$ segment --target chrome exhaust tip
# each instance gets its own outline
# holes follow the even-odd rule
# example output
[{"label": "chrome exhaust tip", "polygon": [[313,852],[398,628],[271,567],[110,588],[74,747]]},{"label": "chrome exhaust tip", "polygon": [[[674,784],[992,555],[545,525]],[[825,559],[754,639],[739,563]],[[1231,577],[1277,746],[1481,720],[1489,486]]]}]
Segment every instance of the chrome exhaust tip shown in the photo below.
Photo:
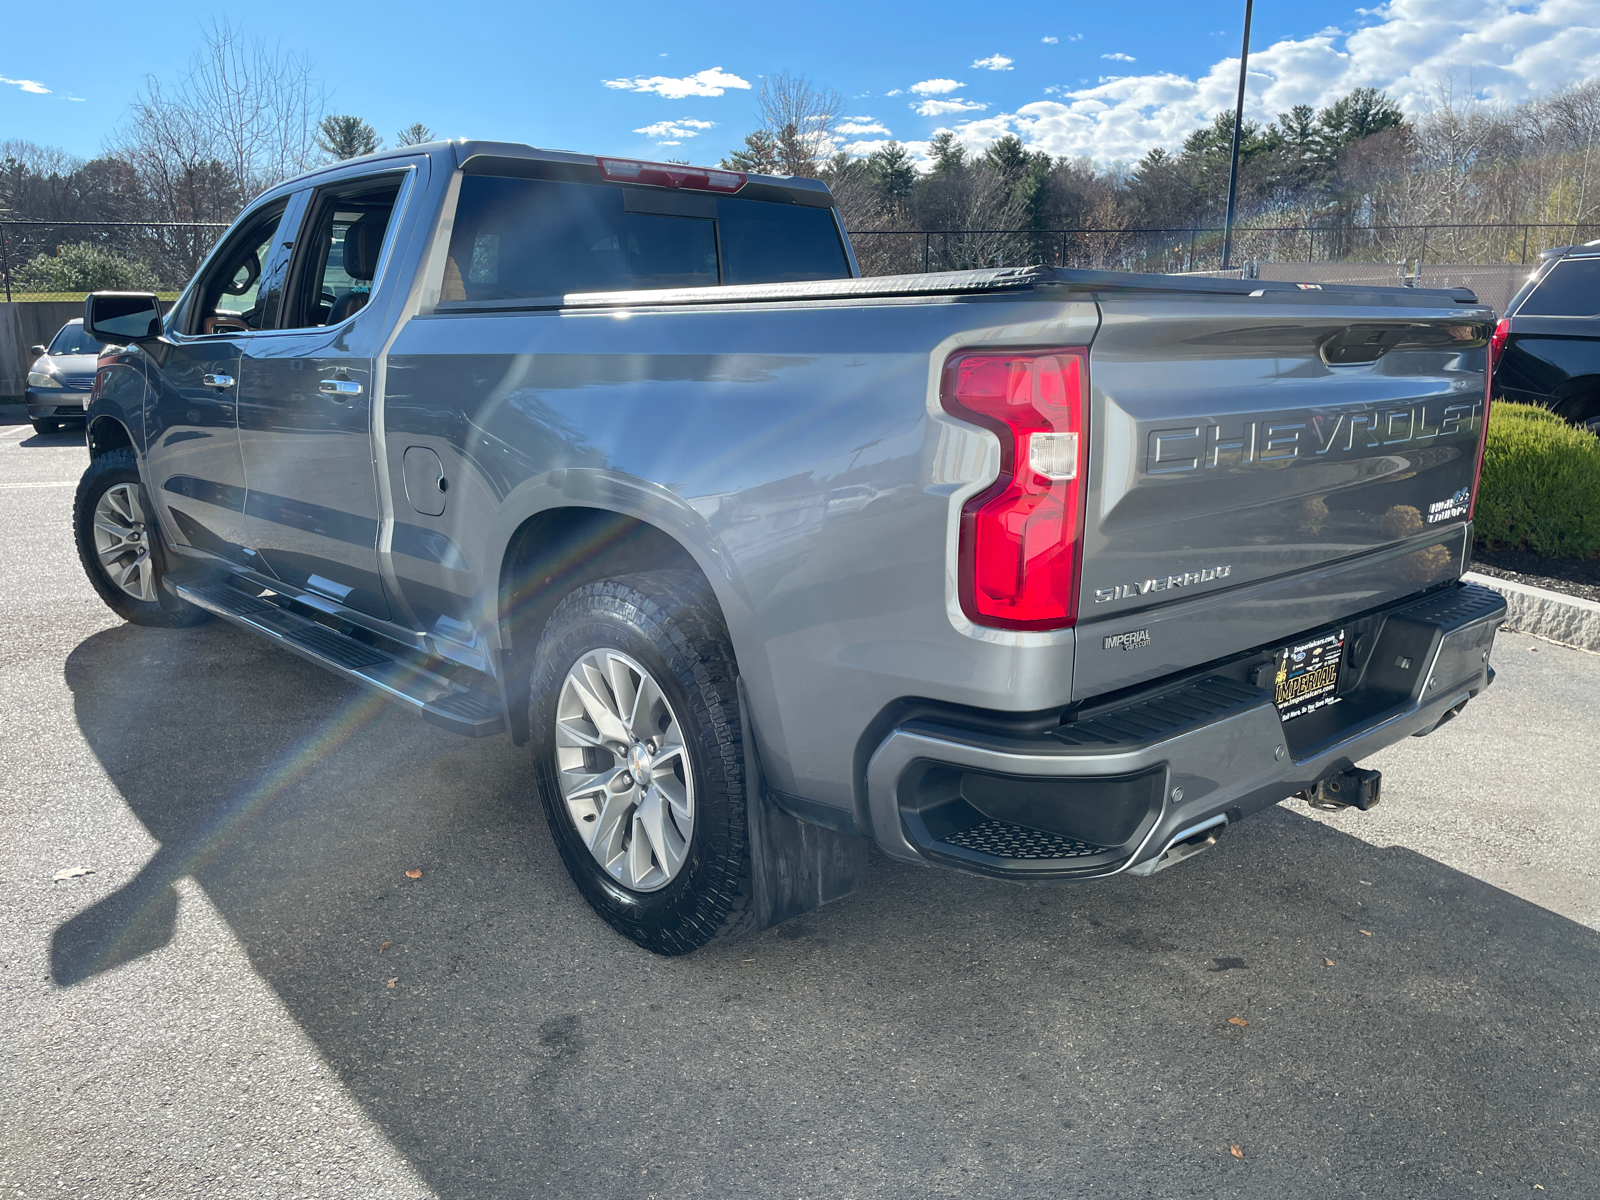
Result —
[{"label": "chrome exhaust tip", "polygon": [[1129,868],[1127,873],[1139,876],[1148,876],[1184,861],[1216,845],[1228,823],[1227,815],[1220,813],[1204,821],[1176,833],[1156,856]]}]

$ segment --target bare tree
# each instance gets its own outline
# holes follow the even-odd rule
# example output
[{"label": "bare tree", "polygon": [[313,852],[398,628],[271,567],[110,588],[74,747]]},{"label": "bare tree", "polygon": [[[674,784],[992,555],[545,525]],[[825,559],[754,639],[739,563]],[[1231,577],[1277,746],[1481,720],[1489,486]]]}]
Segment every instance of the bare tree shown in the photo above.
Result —
[{"label": "bare tree", "polygon": [[819,177],[831,157],[838,149],[837,127],[844,112],[843,100],[835,90],[816,88],[806,76],[781,73],[763,80],[758,102],[759,128],[746,137],[744,146],[724,160],[725,168],[790,176]]},{"label": "bare tree", "polygon": [[176,84],[169,86],[149,75],[124,124],[107,148],[136,166],[155,199],[191,219],[229,217],[245,199],[317,162],[316,130],[325,104],[324,90],[314,79],[310,60],[257,38],[248,38],[228,23],[217,20],[204,32],[203,43]]}]

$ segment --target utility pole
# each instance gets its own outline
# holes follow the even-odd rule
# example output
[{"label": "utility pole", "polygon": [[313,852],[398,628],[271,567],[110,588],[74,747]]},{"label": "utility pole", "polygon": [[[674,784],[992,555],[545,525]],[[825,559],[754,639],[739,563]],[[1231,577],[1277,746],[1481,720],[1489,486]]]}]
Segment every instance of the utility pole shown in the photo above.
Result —
[{"label": "utility pole", "polygon": [[1247,77],[1248,58],[1253,0],[1245,0],[1245,15],[1235,119],[1232,137],[1229,180],[1225,218],[1222,269],[1227,270],[1231,265],[1232,237],[1235,214],[1238,170]]}]

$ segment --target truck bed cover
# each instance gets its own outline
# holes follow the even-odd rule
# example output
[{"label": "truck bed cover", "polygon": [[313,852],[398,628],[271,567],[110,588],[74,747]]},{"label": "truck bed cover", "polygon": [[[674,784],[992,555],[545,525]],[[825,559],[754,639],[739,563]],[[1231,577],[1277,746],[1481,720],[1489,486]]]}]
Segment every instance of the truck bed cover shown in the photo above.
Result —
[{"label": "truck bed cover", "polygon": [[1480,304],[1470,288],[1428,289],[1341,284],[1311,285],[1279,281],[1057,268],[1039,265],[768,284],[584,293],[490,301],[451,301],[438,304],[438,312],[526,311],[532,309],[715,304],[913,298],[1011,293],[1034,290],[1091,299],[1121,295],[1139,295],[1272,297],[1278,303],[1302,298],[1309,303],[1433,309]]}]

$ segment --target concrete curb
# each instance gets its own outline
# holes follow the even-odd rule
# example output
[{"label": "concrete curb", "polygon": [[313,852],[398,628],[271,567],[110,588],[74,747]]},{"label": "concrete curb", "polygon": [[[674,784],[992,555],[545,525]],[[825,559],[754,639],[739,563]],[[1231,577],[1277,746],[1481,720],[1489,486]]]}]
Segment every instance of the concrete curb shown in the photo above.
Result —
[{"label": "concrete curb", "polygon": [[1494,589],[1507,599],[1508,610],[1505,625],[1510,629],[1535,635],[1557,643],[1600,653],[1600,603],[1569,596],[1484,574],[1469,572],[1462,579]]}]

